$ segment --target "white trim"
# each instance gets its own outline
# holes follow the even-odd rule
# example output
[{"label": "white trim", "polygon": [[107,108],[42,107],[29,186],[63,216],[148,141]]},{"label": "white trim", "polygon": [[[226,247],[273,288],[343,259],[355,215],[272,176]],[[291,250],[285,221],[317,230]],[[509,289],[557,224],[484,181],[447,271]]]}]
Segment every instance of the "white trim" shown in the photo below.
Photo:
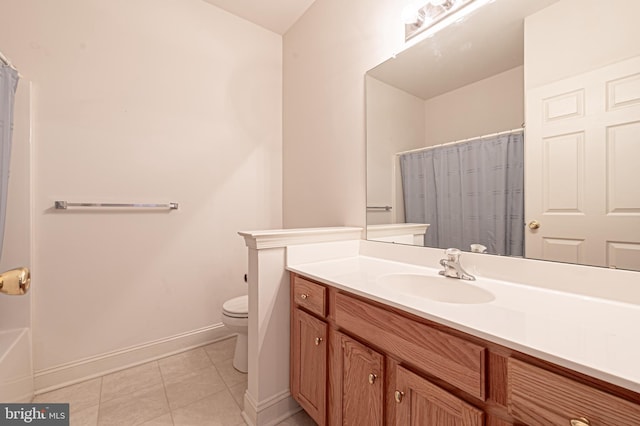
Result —
[{"label": "white trim", "polygon": [[205,327],[154,341],[60,365],[42,370],[36,371],[34,376],[36,395],[49,391],[138,365],[211,343],[235,335],[227,330],[221,322]]},{"label": "white trim", "polygon": [[237,233],[244,237],[247,247],[255,249],[260,249],[284,247],[291,245],[324,242],[361,239],[363,229],[359,227],[328,227],[324,228],[281,229],[273,230],[251,231],[242,231]]},{"label": "white trim", "polygon": [[247,390],[244,397],[244,408],[242,412],[242,417],[249,426],[273,426],[278,424],[300,411],[301,407],[297,403],[291,396],[289,389],[279,393],[257,403]]},{"label": "white trim", "polygon": [[0,357],[0,401],[7,403],[24,403],[31,402],[34,392],[31,346],[31,336],[30,329],[26,328],[8,330],[0,332],[1,344],[2,342]]},{"label": "white trim", "polygon": [[394,224],[367,225],[367,239],[372,239],[391,236],[408,235],[408,234],[419,235],[424,235],[427,231],[429,224],[405,223],[398,223]]},{"label": "white trim", "polygon": [[2,403],[31,403],[34,394],[33,389],[33,379],[30,375],[13,381],[0,384],[0,394],[3,396]]}]

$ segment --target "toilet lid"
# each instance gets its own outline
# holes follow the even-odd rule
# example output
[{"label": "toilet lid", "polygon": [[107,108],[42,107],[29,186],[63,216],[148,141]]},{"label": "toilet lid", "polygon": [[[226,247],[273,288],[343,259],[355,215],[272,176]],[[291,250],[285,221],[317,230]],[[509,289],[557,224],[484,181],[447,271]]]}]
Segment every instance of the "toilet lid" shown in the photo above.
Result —
[{"label": "toilet lid", "polygon": [[248,317],[248,296],[246,295],[227,300],[223,305],[223,313],[228,316],[233,317],[239,318]]}]

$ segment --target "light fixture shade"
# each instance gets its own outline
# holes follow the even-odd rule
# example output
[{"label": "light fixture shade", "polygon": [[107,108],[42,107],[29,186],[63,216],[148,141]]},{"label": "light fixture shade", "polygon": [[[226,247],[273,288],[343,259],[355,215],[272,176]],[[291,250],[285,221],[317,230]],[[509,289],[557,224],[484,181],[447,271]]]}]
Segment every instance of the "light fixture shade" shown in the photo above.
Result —
[{"label": "light fixture shade", "polygon": [[402,20],[405,25],[420,25],[424,18],[424,15],[421,16],[421,9],[423,5],[423,0],[418,0],[410,3],[405,6],[402,12]]},{"label": "light fixture shade", "polygon": [[[405,25],[405,41],[410,39],[432,27],[449,17],[455,14],[457,20],[465,15],[463,9],[469,10],[466,6],[477,0],[421,0],[417,7],[415,1],[406,6],[403,12],[403,21]],[[477,3],[486,3],[486,0],[481,0]],[[451,22],[447,22],[445,26]]]}]

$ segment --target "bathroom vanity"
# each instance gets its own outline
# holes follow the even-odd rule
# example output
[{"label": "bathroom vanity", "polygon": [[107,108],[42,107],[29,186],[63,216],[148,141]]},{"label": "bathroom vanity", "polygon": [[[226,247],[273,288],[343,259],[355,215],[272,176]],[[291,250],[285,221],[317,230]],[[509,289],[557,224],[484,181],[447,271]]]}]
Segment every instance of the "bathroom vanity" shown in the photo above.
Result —
[{"label": "bathroom vanity", "polygon": [[[464,299],[466,291],[460,286],[461,300],[449,300],[435,288],[421,295],[412,292],[430,280],[456,287],[458,280],[437,276],[437,270],[358,255],[335,259],[287,266],[291,274],[291,394],[319,425],[365,424],[370,425],[479,425],[496,426],[517,425],[628,426],[640,424],[640,383],[637,363],[638,339],[632,331],[611,330],[610,323],[599,328],[597,324],[638,318],[638,306],[609,306],[610,301],[480,278],[476,286],[493,298]],[[427,277],[416,287],[407,287],[402,282]],[[585,312],[589,308],[596,319],[591,322]],[[387,286],[384,279],[400,276]]]}]

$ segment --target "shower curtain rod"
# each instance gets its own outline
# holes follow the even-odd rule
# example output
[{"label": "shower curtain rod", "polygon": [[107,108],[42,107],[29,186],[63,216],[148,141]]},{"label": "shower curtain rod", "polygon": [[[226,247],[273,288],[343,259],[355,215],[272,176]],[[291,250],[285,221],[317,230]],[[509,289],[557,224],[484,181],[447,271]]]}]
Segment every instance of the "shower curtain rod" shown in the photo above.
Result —
[{"label": "shower curtain rod", "polygon": [[396,153],[395,155],[397,156],[405,154],[424,151],[440,147],[462,143],[474,140],[514,133],[524,131],[524,127],[519,127],[521,128],[512,129],[495,133],[487,134],[482,136],[469,138],[450,142],[445,143],[436,145],[419,148]]}]

